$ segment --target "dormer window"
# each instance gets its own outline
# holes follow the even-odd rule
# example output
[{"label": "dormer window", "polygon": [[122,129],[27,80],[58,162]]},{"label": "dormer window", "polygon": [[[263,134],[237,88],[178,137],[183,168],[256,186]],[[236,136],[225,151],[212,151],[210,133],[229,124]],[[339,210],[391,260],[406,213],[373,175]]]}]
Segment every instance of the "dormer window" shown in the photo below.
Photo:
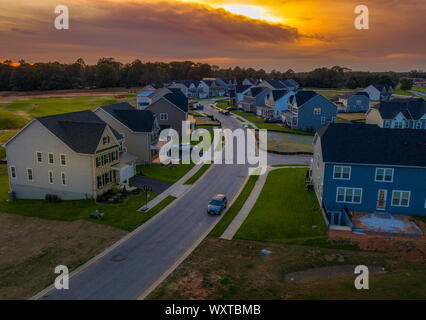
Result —
[{"label": "dormer window", "polygon": [[105,136],[107,137],[103,137],[103,145],[106,145],[110,143],[110,139],[109,136]]}]

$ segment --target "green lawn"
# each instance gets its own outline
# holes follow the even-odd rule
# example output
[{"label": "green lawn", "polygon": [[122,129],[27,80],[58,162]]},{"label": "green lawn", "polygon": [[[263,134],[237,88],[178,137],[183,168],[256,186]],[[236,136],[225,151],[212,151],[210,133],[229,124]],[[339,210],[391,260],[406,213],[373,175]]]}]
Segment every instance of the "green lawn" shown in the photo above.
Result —
[{"label": "green lawn", "polygon": [[268,137],[267,144],[268,142],[267,150],[271,151],[282,152],[313,152],[313,147],[312,143],[313,137],[309,135],[305,135],[293,134],[282,132],[276,132],[268,131]]},{"label": "green lawn", "polygon": [[264,119],[262,118],[260,118],[256,116],[250,115],[252,116],[243,116],[246,120],[254,123],[263,123],[264,121]]},{"label": "green lawn", "polygon": [[305,190],[305,174],[307,169],[284,169],[272,170],[268,176],[264,187],[258,199],[246,220],[236,234],[235,238],[251,240],[280,242],[284,242],[290,240],[305,238],[321,238],[326,236],[326,226],[314,192],[309,192]]},{"label": "green lawn", "polygon": [[193,168],[194,164],[193,163],[189,164],[185,164],[173,165],[164,166],[160,164],[140,165],[137,166],[137,174],[141,174],[147,177],[159,180],[167,181],[173,183],[177,181],[182,177],[190,170]]},{"label": "green lawn", "polygon": [[[71,221],[79,219],[83,219],[98,223],[104,224],[123,229],[129,231],[133,230],[148,220],[174,199],[167,198],[165,199],[156,206],[147,212],[141,212],[137,211],[145,202],[145,192],[138,195],[129,196],[122,204],[109,204],[97,203],[92,200],[79,200],[63,201],[56,203],[49,203],[43,200],[17,200],[13,202],[7,202],[9,187],[6,165],[0,165],[0,213],[8,213],[56,220]],[[95,209],[104,212],[104,216],[97,220],[90,219],[90,215]],[[158,195],[154,192],[150,192],[150,201]]]},{"label": "green lawn", "polygon": [[264,129],[277,131],[284,132],[299,134],[304,135],[309,135],[313,136],[316,134],[313,132],[305,131],[301,130],[286,128],[283,127],[275,123],[261,123],[255,125],[260,129]]},{"label": "green lawn", "polygon": [[49,98],[37,98],[22,100],[18,100],[8,103],[0,103],[0,129],[22,128],[31,118],[55,114],[85,110],[89,109],[92,110],[102,105],[128,101],[129,102],[135,102],[135,94],[125,94],[123,99],[116,99],[114,95],[92,97],[87,96],[68,98],[51,97]]},{"label": "green lawn", "polygon": [[237,115],[245,117],[248,116],[255,116],[255,114],[251,112],[247,112],[239,110],[234,110],[231,112]]},{"label": "green lawn", "polygon": [[243,189],[238,197],[231,206],[225,214],[216,225],[209,235],[213,236],[220,237],[241,209],[246,201],[255,185],[256,181],[257,181],[259,176],[255,175],[249,176],[249,178]]},{"label": "green lawn", "polygon": [[194,184],[207,170],[211,165],[213,163],[208,163],[210,164],[203,164],[201,168],[191,177],[183,184],[189,185],[190,184]]}]

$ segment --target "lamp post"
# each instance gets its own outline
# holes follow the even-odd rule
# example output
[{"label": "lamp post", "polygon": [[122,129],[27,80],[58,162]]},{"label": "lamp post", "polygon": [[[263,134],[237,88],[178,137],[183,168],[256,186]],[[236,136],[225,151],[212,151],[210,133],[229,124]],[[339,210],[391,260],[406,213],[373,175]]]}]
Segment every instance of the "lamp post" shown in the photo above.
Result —
[{"label": "lamp post", "polygon": [[147,208],[148,196],[149,198],[148,192],[151,192],[152,190],[152,186],[148,185],[144,185],[143,188],[144,191],[146,195],[146,200],[145,207],[141,210],[143,211],[147,211],[148,207]]}]

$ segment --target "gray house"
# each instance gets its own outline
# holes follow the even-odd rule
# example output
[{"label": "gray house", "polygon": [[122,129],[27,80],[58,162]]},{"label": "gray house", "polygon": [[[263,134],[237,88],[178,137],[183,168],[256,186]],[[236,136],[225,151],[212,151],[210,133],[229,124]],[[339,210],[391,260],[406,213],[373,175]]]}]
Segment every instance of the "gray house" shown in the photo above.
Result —
[{"label": "gray house", "polygon": [[253,87],[244,95],[244,99],[241,102],[242,107],[244,111],[249,112],[254,112],[258,113],[258,111],[261,112],[262,108],[266,107],[266,103],[267,97],[271,90],[269,88],[263,87]]},{"label": "gray house", "polygon": [[98,107],[94,112],[111,127],[121,134],[123,138],[123,147],[130,153],[137,157],[136,164],[144,164],[154,162],[158,160],[158,153],[159,147],[157,146],[160,127],[157,118],[153,112],[149,110],[137,110],[127,102]]},{"label": "gray house", "polygon": [[337,110],[337,106],[322,95],[312,91],[299,91],[294,96],[290,97],[288,110],[284,111],[281,115],[282,121],[292,128],[307,131],[316,131],[326,124],[336,122]]},{"label": "gray house", "polygon": [[354,93],[350,92],[343,95],[343,96],[339,97],[339,101],[341,104],[342,108],[339,108],[339,112],[365,112],[368,110],[370,101],[369,102],[369,97],[368,93],[364,92],[360,92]]},{"label": "gray house", "polygon": [[369,109],[366,115],[366,123],[371,124],[376,124],[380,127],[387,128],[396,128],[400,129],[404,128],[421,129],[426,129],[426,106],[425,101],[421,98],[413,98],[409,99],[395,99],[391,101],[383,101],[376,106]]},{"label": "gray house", "polygon": [[122,136],[90,110],[36,118],[31,121],[5,144],[8,163],[10,190],[19,199],[43,199],[48,195],[55,195],[64,200],[79,199],[93,199],[111,189],[113,183],[127,183],[129,178],[135,174],[135,156],[122,151]]},{"label": "gray house", "polygon": [[362,90],[368,94],[371,101],[386,101],[391,99],[392,97],[392,86],[379,84],[373,84]]}]

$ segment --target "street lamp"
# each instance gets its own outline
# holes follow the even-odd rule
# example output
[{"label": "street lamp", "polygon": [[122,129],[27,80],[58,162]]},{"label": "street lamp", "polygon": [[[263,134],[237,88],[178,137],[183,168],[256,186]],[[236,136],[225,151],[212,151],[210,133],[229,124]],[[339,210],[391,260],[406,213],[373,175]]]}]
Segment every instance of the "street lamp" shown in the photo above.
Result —
[{"label": "street lamp", "polygon": [[148,185],[144,185],[143,188],[144,191],[146,195],[146,200],[145,207],[140,210],[143,211],[147,211],[148,208],[147,205],[148,200],[149,196],[148,192],[152,192],[152,186]]}]

